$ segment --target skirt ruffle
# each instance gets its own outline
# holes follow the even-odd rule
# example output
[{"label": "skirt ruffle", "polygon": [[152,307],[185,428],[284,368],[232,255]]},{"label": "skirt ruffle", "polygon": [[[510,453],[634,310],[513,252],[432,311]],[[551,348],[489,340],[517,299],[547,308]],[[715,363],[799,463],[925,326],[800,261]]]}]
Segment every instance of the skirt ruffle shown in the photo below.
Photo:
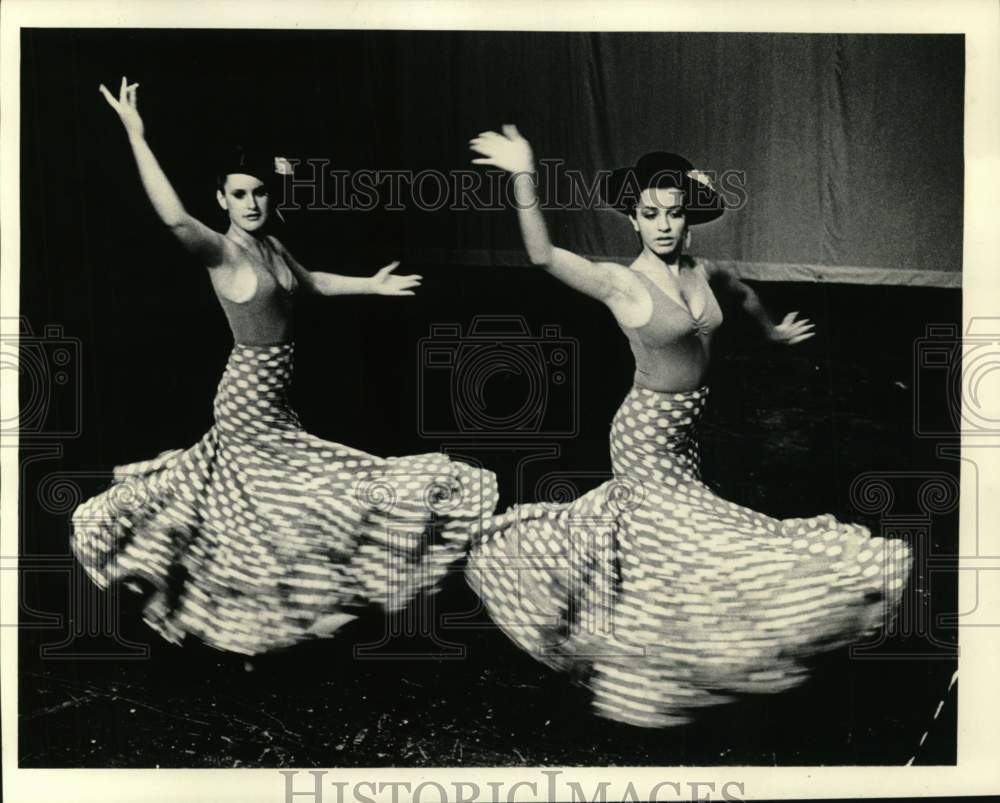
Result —
[{"label": "skirt ruffle", "polygon": [[832,516],[778,520],[719,498],[700,480],[695,432],[708,389],[668,395],[634,387],[615,416],[611,431],[613,479],[569,503],[519,505],[487,521],[465,572],[494,622],[519,646],[549,666],[570,674],[591,689],[597,714],[639,726],[656,727],[685,723],[702,707],[727,701],[735,693],[776,693],[794,687],[806,677],[809,658],[875,633],[892,619],[912,564],[909,547],[901,541],[873,538],[865,527],[837,522]]},{"label": "skirt ruffle", "polygon": [[167,640],[179,644],[188,633],[219,649],[250,655],[330,634],[372,605],[387,612],[402,610],[420,594],[434,592],[452,564],[466,554],[471,533],[497,505],[496,477],[490,472],[434,454],[384,459],[310,435],[303,430],[286,397],[292,373],[293,345],[254,347],[235,345],[214,402],[215,424],[195,446],[115,469],[111,488],[79,505],[73,516],[72,549],[90,576],[101,588],[118,581],[144,594],[144,619]]}]

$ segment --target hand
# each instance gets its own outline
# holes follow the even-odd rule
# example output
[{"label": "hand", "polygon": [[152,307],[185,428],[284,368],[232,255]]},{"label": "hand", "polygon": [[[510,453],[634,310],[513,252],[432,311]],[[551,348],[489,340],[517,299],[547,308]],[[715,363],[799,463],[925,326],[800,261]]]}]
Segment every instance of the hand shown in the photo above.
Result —
[{"label": "hand", "polygon": [[485,157],[471,160],[473,164],[493,165],[511,173],[533,173],[535,168],[533,154],[530,144],[520,134],[514,125],[502,125],[502,135],[492,131],[483,132],[470,141],[470,149]]},{"label": "hand", "polygon": [[128,85],[127,80],[123,75],[117,100],[103,84],[99,85],[99,90],[118,115],[129,136],[140,138],[144,135],[144,125],[137,109],[137,93],[138,83]]},{"label": "hand", "polygon": [[801,342],[814,336],[813,325],[808,319],[796,320],[797,312],[791,312],[778,324],[772,328],[768,335],[769,340],[790,345]]},{"label": "hand", "polygon": [[372,294],[395,296],[413,296],[414,292],[410,288],[419,286],[422,280],[422,276],[418,275],[396,276],[391,273],[400,265],[399,261],[395,261],[379,270],[370,280]]}]

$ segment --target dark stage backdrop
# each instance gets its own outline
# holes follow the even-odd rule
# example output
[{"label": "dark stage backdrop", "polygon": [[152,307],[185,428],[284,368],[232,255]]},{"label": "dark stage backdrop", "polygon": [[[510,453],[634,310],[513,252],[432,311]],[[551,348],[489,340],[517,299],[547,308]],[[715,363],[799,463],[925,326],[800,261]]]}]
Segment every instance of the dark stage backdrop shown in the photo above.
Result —
[{"label": "dark stage backdrop", "polygon": [[[234,143],[261,145],[301,162],[290,202],[331,207],[334,181],[319,187],[319,169],[305,160],[328,160],[328,170],[451,171],[470,168],[467,140],[478,132],[514,121],[533,144],[537,159],[561,160],[545,198],[551,205],[569,200],[569,170],[586,182],[655,148],[677,151],[724,180],[735,208],[722,221],[695,231],[695,252],[734,264],[747,278],[949,286],[959,286],[962,267],[964,39],[957,35],[634,34],[423,32],[48,31],[24,34],[26,154],[38,163],[25,178],[48,196],[50,170],[86,190],[74,215],[117,220],[145,241],[152,222],[116,121],[95,93],[98,82],[115,83],[122,72],[141,82],[140,99],[151,143],[190,206],[222,225],[221,214],[212,205],[210,177],[217,148]],[[290,227],[329,237],[307,237],[327,262],[336,262],[358,245],[428,264],[506,264],[522,260],[513,217],[504,211],[418,210],[417,193],[429,207],[454,202],[461,194],[426,175],[394,195],[409,214],[388,211],[390,178],[380,185],[375,210],[362,214],[318,209],[291,214]],[[594,209],[549,215],[559,245],[593,256],[630,260],[636,251],[633,233],[621,214]]]}]

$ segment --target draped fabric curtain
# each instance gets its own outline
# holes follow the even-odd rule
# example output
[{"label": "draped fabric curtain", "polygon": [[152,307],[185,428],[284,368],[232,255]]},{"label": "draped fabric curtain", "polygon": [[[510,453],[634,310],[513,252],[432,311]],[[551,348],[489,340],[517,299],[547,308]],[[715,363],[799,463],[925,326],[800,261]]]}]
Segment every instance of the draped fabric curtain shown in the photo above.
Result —
[{"label": "draped fabric curtain", "polygon": [[[128,224],[142,240],[165,236],[145,210],[129,155],[95,89],[98,81],[113,82],[124,68],[142,82],[142,108],[153,146],[186,203],[212,226],[224,224],[214,200],[212,155],[219,145],[267,140],[301,162],[299,178],[309,179],[308,159],[327,159],[330,169],[485,174],[470,164],[469,138],[512,121],[531,142],[538,160],[555,160],[585,181],[657,148],[681,153],[703,170],[739,179],[739,202],[720,220],[693,230],[692,252],[731,264],[748,278],[948,286],[959,286],[962,268],[964,39],[961,35],[832,35],[700,33],[599,33],[395,31],[36,31],[24,32],[22,110],[23,193],[41,241],[65,240],[82,222],[72,209],[61,210],[68,196],[95,218],[120,215],[124,198],[138,210]],[[504,264],[524,261],[515,216],[505,202],[484,210],[450,202],[431,210],[417,208],[411,193],[396,204],[381,183],[376,204],[363,211],[332,211],[322,206],[287,214],[296,247],[327,261],[331,235],[346,258],[382,250],[386,257],[444,264]],[[628,261],[638,252],[635,237],[624,215],[591,207],[546,212],[556,244],[593,257]],[[81,253],[115,255],[81,229]],[[566,192],[566,175],[548,188],[547,196]],[[73,196],[45,188],[72,186]],[[434,181],[422,186],[433,201]]]},{"label": "draped fabric curtain", "polygon": [[[741,202],[718,222],[694,230],[693,251],[733,265],[748,278],[764,279],[959,286],[962,268],[964,45],[962,36],[724,34],[465,33],[367,34],[367,90],[381,107],[380,155],[400,165],[467,167],[465,142],[477,132],[514,121],[533,145],[537,159],[556,159],[585,177],[632,162],[644,152],[659,149],[677,151],[705,170],[737,176],[743,190]],[[471,263],[520,261],[520,244],[510,214],[469,212],[441,216],[414,214],[401,223],[409,246],[448,261]],[[554,237],[561,246],[598,258],[633,259],[637,248],[632,230],[621,214],[591,209],[548,213]]]}]

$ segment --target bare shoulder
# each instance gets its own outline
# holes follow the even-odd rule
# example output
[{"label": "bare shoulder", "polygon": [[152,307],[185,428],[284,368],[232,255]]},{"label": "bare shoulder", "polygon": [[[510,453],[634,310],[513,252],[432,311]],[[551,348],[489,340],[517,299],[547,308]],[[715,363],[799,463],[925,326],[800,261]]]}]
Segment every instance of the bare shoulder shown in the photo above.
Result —
[{"label": "bare shoulder", "polygon": [[695,268],[700,270],[710,279],[724,277],[730,272],[727,269],[711,260],[700,257],[693,257],[688,257]]},{"label": "bare shoulder", "polygon": [[738,284],[739,278],[735,271],[727,266],[719,264],[711,260],[702,258],[696,258],[695,261],[696,268],[702,270],[708,281],[715,285],[721,285],[726,286]]},{"label": "bare shoulder", "polygon": [[621,326],[628,328],[639,328],[650,320],[653,310],[653,301],[649,291],[641,279],[638,270],[615,263],[604,263],[608,266],[617,290],[608,300],[608,307]]},{"label": "bare shoulder", "polygon": [[231,273],[238,270],[248,262],[248,255],[245,249],[240,245],[224,235],[219,235],[221,246],[221,259],[218,264],[208,266],[211,271],[215,274],[224,274]]},{"label": "bare shoulder", "polygon": [[631,299],[645,291],[641,281],[633,269],[616,262],[606,261],[596,263],[608,276],[616,294]]},{"label": "bare shoulder", "polygon": [[296,259],[292,253],[278,238],[273,235],[266,235],[266,240],[270,246],[285,262],[291,269],[297,273],[305,272],[306,270]]},{"label": "bare shoulder", "polygon": [[265,237],[266,242],[273,248],[280,253],[284,254],[288,253],[284,245],[275,235],[267,234]]}]

